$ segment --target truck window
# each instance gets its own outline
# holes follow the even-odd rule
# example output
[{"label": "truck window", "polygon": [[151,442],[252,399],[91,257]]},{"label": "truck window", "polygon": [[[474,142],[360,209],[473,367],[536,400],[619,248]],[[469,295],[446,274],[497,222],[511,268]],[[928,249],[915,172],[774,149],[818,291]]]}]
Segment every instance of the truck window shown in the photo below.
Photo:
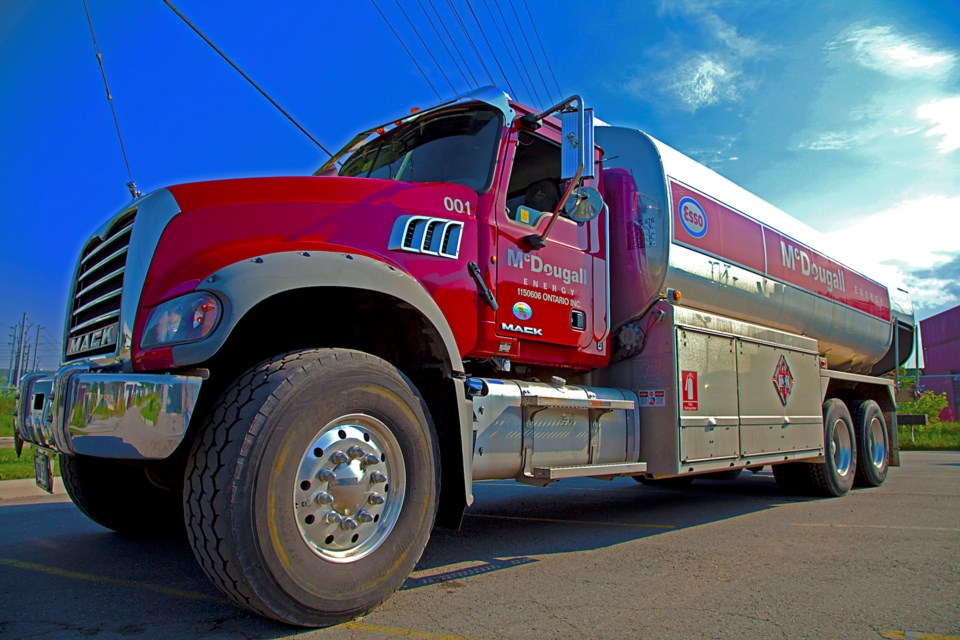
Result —
[{"label": "truck window", "polygon": [[488,188],[492,180],[494,165],[502,127],[500,115],[494,110],[472,110],[433,115],[404,124],[356,151],[344,165],[339,174],[343,176],[376,178],[414,182],[443,182],[460,184],[481,192]]},{"label": "truck window", "polygon": [[556,209],[562,194],[561,174],[561,151],[559,145],[541,137],[533,135],[525,131],[520,131],[515,157],[507,194],[507,206],[509,218],[516,220],[517,207],[521,205],[536,211],[551,212]]}]

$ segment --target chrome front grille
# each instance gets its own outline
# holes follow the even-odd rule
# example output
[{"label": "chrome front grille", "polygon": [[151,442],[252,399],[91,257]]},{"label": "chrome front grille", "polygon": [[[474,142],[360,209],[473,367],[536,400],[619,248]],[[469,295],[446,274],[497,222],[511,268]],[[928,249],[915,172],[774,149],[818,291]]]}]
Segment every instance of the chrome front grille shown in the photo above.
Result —
[{"label": "chrome front grille", "polygon": [[121,303],[128,252],[136,211],[134,210],[117,219],[102,239],[96,238],[87,245],[83,252],[78,266],[73,299],[71,305],[66,351],[66,359],[114,352],[118,338]]}]

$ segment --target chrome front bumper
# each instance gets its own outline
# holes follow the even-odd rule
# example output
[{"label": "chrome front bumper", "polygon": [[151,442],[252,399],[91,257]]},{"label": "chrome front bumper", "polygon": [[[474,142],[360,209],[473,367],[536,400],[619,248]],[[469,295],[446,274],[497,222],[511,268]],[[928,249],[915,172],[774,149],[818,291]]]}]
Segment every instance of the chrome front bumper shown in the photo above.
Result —
[{"label": "chrome front bumper", "polygon": [[56,372],[42,372],[29,374],[20,381],[15,416],[15,429],[21,440],[64,453],[123,459],[163,459],[171,455],[184,439],[202,383],[201,377],[163,374],[93,373],[84,365],[69,365]]}]

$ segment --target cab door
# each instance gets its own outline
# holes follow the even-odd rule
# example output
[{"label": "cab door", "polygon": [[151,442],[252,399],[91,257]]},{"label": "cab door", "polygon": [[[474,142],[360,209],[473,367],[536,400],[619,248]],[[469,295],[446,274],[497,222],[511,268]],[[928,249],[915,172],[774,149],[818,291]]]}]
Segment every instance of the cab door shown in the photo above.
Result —
[{"label": "cab door", "polygon": [[545,364],[587,364],[589,360],[606,360],[608,326],[606,242],[607,211],[589,222],[579,224],[561,215],[551,229],[544,247],[535,250],[524,240],[531,235],[544,233],[566,185],[561,179],[561,154],[558,132],[543,128],[535,133],[513,130],[510,141],[510,170],[502,175],[497,213],[496,288],[499,307],[496,313],[496,329],[498,337],[519,339],[522,360],[540,360]]}]

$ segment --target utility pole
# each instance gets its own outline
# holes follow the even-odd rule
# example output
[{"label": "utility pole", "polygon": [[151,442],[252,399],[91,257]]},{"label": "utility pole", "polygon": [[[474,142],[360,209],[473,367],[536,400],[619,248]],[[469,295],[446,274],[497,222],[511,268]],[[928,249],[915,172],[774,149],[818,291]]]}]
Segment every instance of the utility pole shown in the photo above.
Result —
[{"label": "utility pole", "polygon": [[13,379],[15,356],[15,337],[17,326],[12,326],[9,336],[10,342],[10,354],[9,365],[7,371],[7,386],[14,386]]},{"label": "utility pole", "polygon": [[16,375],[13,383],[15,386],[19,384],[19,381],[22,375],[24,348],[24,341],[26,328],[27,316],[26,312],[23,312],[22,321],[20,327],[20,331],[18,351],[16,370]]},{"label": "utility pole", "polygon": [[34,359],[32,371],[38,371],[39,342],[40,338],[40,332],[41,326],[38,322],[37,326],[35,343],[34,352]]}]

